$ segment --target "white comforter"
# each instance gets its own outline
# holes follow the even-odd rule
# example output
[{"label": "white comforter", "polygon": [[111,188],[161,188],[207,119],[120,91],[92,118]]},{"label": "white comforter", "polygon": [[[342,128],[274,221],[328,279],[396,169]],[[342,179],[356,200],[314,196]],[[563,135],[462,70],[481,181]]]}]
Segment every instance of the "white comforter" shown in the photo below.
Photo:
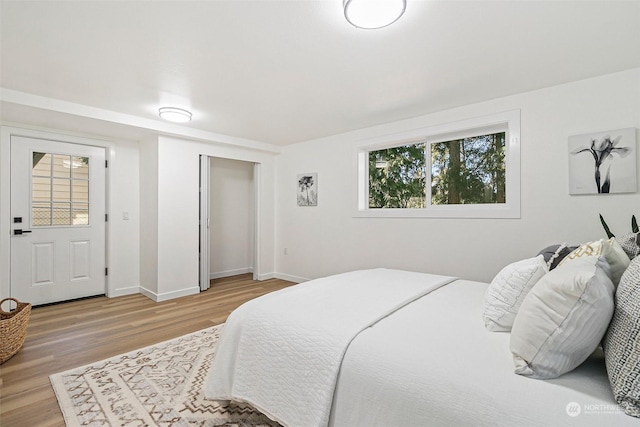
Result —
[{"label": "white comforter", "polygon": [[455,279],[451,277],[384,269],[377,269],[346,273],[312,281],[276,292],[248,302],[233,312],[228,319],[205,388],[205,395],[208,399],[247,401],[271,418],[288,426],[324,426],[328,424],[337,377],[347,347],[360,332],[398,309]]},{"label": "white comforter", "polygon": [[373,426],[484,426],[491,427],[594,426],[640,426],[640,420],[624,414],[614,400],[601,354],[595,354],[575,370],[553,380],[537,380],[514,374],[513,362],[509,349],[509,333],[491,332],[485,329],[482,319],[483,296],[487,288],[486,283],[457,280],[412,303],[362,332],[351,344],[344,358],[336,388],[330,425],[336,427]]}]

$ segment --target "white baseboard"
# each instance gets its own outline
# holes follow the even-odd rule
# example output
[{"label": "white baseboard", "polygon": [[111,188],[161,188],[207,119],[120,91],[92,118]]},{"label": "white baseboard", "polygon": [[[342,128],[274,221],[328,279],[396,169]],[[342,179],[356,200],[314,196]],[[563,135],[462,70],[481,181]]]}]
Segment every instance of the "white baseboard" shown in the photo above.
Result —
[{"label": "white baseboard", "polygon": [[183,289],[175,291],[164,293],[159,294],[151,291],[143,287],[140,287],[140,293],[146,296],[156,302],[160,302],[172,299],[190,295],[199,294],[200,290],[199,286],[195,286],[195,287]]},{"label": "white baseboard", "polygon": [[210,280],[215,279],[233,276],[243,274],[252,273],[254,268],[250,267],[246,267],[246,268],[237,269],[218,272],[210,273]]},{"label": "white baseboard", "polygon": [[152,300],[157,302],[157,294],[141,286],[139,288],[139,292],[143,295],[147,297]]},{"label": "white baseboard", "polygon": [[256,280],[260,281],[272,279],[276,277],[276,273],[275,273],[271,272],[273,273],[269,273],[259,274],[257,275]]},{"label": "white baseboard", "polygon": [[[160,302],[184,296],[193,295],[200,292],[199,286],[160,294],[149,290],[141,286],[116,289],[109,297],[113,297],[139,293],[147,297],[156,302]],[[288,281],[295,283],[300,283],[312,280],[307,278],[282,273],[273,272],[258,275],[257,280],[261,281],[275,278]],[[252,268],[240,269],[214,273],[210,274],[211,279],[227,277],[241,274],[252,273]]]},{"label": "white baseboard", "polygon": [[110,298],[128,295],[140,293],[140,286],[135,285],[137,286],[133,286],[115,289],[109,292],[108,297]]},{"label": "white baseboard", "polygon": [[283,280],[290,281],[296,283],[300,283],[305,282],[310,280],[310,279],[302,277],[296,276],[280,273],[272,273],[274,278],[277,278]]},{"label": "white baseboard", "polygon": [[296,283],[300,283],[305,282],[311,280],[303,277],[296,276],[280,273],[274,272],[270,272],[272,273],[267,273],[258,275],[257,280],[267,280],[275,278],[283,280],[290,281]]}]

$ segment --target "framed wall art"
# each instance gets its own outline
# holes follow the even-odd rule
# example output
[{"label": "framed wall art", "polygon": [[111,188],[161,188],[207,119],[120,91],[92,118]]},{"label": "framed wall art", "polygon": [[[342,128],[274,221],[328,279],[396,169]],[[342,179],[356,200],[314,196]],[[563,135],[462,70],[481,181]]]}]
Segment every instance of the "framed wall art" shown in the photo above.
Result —
[{"label": "framed wall art", "polygon": [[318,173],[308,173],[306,174],[301,174],[297,175],[297,202],[298,206],[317,206],[318,202]]},{"label": "framed wall art", "polygon": [[633,193],[637,191],[636,155],[636,128],[631,128],[579,135],[569,136],[569,170],[570,194],[596,194],[619,193]]}]

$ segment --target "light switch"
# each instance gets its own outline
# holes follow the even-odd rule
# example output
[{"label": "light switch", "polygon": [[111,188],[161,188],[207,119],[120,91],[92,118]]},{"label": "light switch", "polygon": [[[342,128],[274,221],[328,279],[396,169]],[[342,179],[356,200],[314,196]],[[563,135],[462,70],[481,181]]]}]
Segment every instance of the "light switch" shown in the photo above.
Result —
[{"label": "light switch", "polygon": [[129,213],[125,211],[124,213],[123,211],[122,218],[124,220],[129,220]]}]

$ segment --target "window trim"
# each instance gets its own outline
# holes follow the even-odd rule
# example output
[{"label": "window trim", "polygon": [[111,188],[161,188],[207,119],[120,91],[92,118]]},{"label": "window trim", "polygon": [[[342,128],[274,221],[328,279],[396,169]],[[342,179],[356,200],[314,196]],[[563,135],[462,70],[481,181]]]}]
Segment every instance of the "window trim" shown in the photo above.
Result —
[{"label": "window trim", "polygon": [[[400,217],[453,218],[520,218],[520,110],[511,110],[489,115],[438,125],[420,128],[360,141],[356,146],[357,176],[356,206],[353,217],[386,218]],[[505,161],[506,165],[505,182],[506,203],[502,204],[433,205],[428,202],[425,208],[369,208],[368,157],[369,152],[391,147],[415,143],[426,142],[428,147],[433,143],[469,136],[481,135],[485,132],[505,131]],[[430,171],[430,162],[427,167]]]}]

